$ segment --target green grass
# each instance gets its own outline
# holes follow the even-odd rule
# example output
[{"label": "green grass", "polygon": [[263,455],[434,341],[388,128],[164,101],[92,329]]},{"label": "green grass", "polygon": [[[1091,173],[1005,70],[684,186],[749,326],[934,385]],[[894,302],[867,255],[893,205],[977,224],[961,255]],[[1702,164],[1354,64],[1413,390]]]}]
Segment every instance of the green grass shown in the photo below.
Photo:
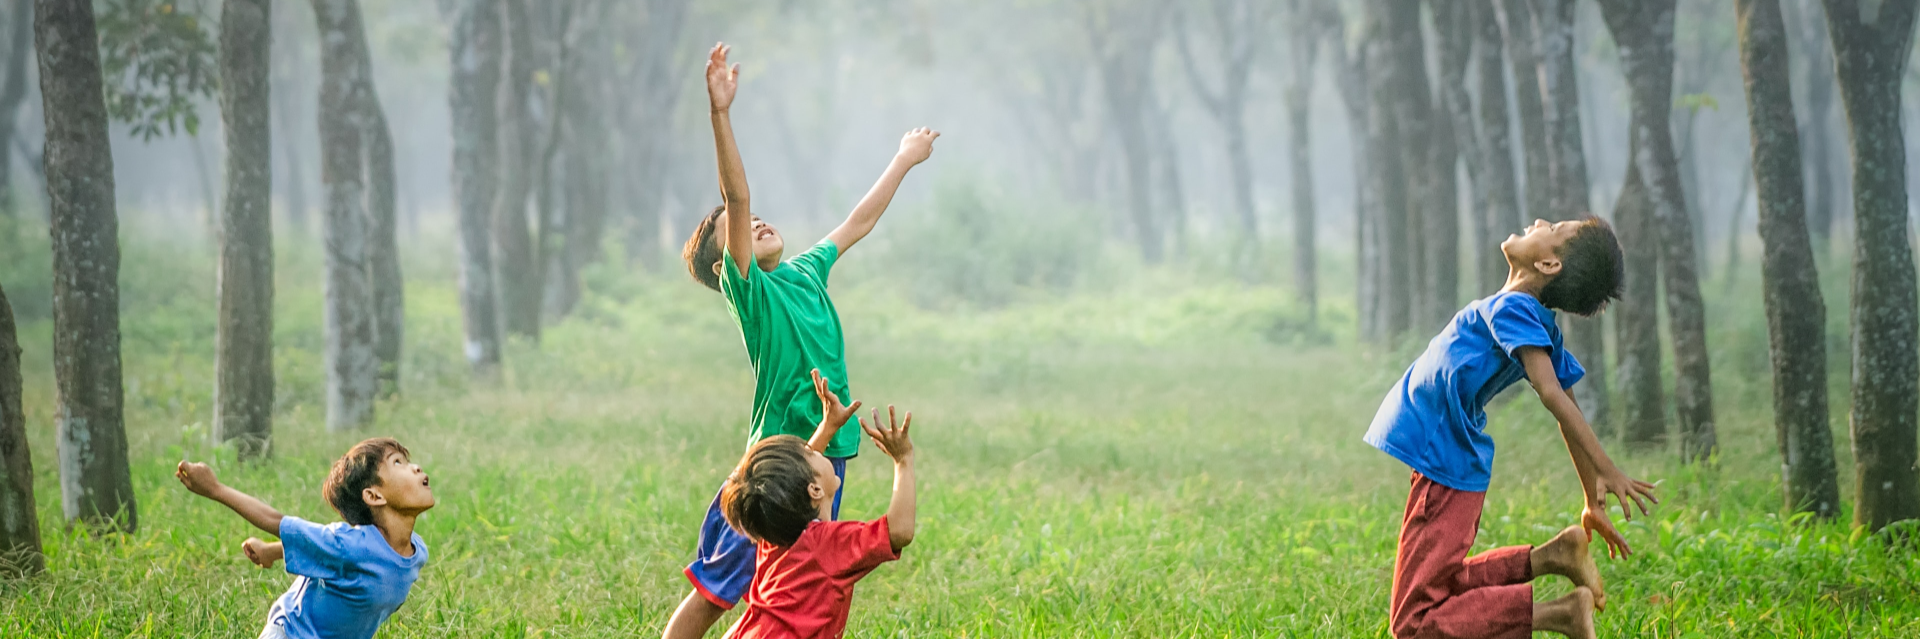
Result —
[{"label": "green grass", "polygon": [[[1303,337],[1285,291],[1171,270],[1106,272],[1059,298],[1035,295],[996,310],[917,310],[874,254],[852,256],[835,279],[857,399],[914,410],[921,463],[921,534],[901,559],[861,583],[848,633],[853,637],[1277,636],[1384,637],[1392,556],[1408,470],[1358,441],[1380,399],[1412,354],[1354,346],[1347,307],[1328,309],[1327,333]],[[0,586],[0,637],[253,636],[290,576],[252,568],[237,550],[252,529],[219,505],[189,495],[169,474],[178,459],[213,460],[223,480],[300,517],[332,520],[317,488],[330,461],[359,437],[395,435],[433,477],[440,504],[420,520],[433,559],[382,637],[590,637],[654,635],[688,587],[681,577],[705,504],[741,450],[753,379],[720,299],[680,276],[597,268],[586,307],[534,344],[513,343],[503,380],[470,383],[458,355],[460,324],[446,246],[410,255],[405,399],[379,406],[379,424],[362,433],[328,434],[322,424],[317,256],[291,245],[281,247],[275,352],[280,398],[273,463],[242,467],[207,441],[213,329],[211,261],[203,248],[137,240],[126,243],[124,336],[128,435],[142,526],[136,534],[95,539],[63,531],[53,450],[50,324],[43,315],[23,317],[29,427],[49,572]],[[1624,529],[1637,555],[1601,565],[1613,603],[1599,618],[1601,636],[1920,637],[1920,594],[1914,554],[1837,523],[1794,527],[1781,520],[1758,304],[1720,300],[1712,311],[1722,454],[1712,465],[1681,466],[1670,451],[1611,451],[1631,474],[1662,482],[1664,505]],[[1476,549],[1541,541],[1575,520],[1580,497],[1551,419],[1524,392],[1494,409],[1489,428],[1502,446]],[[867,519],[883,512],[891,471],[871,448],[850,466],[845,514]],[[44,247],[0,266],[9,293],[42,284]],[[1846,460],[1844,368],[1836,368],[1836,447]],[[1538,599],[1566,592],[1565,581],[1543,580]],[[1751,281],[1738,299],[1758,299]]]}]

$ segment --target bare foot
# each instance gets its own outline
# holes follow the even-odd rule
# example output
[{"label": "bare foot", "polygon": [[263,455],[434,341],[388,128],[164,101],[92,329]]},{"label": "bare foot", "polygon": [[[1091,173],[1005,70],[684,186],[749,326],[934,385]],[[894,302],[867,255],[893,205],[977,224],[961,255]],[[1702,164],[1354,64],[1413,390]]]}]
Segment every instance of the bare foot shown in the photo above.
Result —
[{"label": "bare foot", "polygon": [[1585,587],[1577,587],[1572,593],[1554,601],[1535,604],[1532,630],[1561,633],[1572,639],[1597,639],[1593,624],[1594,599],[1592,591]]},{"label": "bare foot", "polygon": [[1556,574],[1569,578],[1575,586],[1583,586],[1591,590],[1596,611],[1605,609],[1605,593],[1603,581],[1589,550],[1589,536],[1580,526],[1569,526],[1547,543],[1534,548],[1530,555],[1531,566],[1535,575]]}]

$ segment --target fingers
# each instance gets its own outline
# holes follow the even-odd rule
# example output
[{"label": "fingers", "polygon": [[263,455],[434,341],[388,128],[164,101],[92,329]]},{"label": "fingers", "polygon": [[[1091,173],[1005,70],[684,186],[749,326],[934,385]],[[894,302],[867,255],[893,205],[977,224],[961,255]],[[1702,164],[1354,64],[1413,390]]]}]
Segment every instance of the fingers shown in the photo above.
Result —
[{"label": "fingers", "polygon": [[1644,497],[1638,492],[1630,493],[1630,494],[1636,504],[1644,515],[1650,515],[1650,511]]},{"label": "fingers", "polygon": [[856,399],[845,409],[848,414],[854,414],[861,408],[862,404],[861,400]]},{"label": "fingers", "polygon": [[894,405],[888,404],[888,430],[896,430],[898,427],[898,422],[896,416],[896,409]]},{"label": "fingers", "polygon": [[900,428],[901,437],[906,437],[910,428],[913,415],[910,411],[906,413],[905,419]]}]

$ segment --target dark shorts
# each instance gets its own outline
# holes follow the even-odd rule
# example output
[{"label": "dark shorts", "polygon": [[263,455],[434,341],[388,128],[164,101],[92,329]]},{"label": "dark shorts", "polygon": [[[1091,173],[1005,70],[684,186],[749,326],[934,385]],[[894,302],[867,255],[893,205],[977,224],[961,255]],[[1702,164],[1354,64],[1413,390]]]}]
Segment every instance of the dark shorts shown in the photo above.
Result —
[{"label": "dark shorts", "polygon": [[[755,572],[757,548],[755,542],[731,527],[720,511],[718,490],[702,523],[696,558],[684,571],[687,578],[704,598],[723,609],[732,609],[750,587]],[[837,520],[844,486],[845,469],[848,458],[828,458],[837,477],[843,480],[841,490],[836,490],[831,509],[832,517]]]}]

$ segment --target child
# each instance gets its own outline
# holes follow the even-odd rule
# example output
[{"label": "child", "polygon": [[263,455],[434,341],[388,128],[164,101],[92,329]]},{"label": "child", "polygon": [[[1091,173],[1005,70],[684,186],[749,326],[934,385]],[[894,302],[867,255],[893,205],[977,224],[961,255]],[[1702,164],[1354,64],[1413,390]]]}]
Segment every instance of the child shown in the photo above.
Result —
[{"label": "child", "polygon": [[[1537,629],[1584,639],[1593,638],[1592,612],[1604,608],[1604,588],[1587,547],[1590,530],[1606,540],[1610,556],[1631,552],[1607,515],[1606,495],[1614,495],[1629,518],[1628,497],[1645,513],[1654,486],[1626,477],[1605,454],[1568,391],[1585,373],[1573,355],[1564,350],[1552,308],[1590,317],[1619,295],[1622,276],[1621,251],[1610,227],[1597,217],[1551,224],[1541,220],[1500,246],[1511,268],[1506,285],[1498,293],[1467,305],[1429,345],[1381,405],[1364,440],[1414,468],[1400,536],[1391,596],[1391,631],[1395,637],[1524,638]],[[1489,482],[1495,445],[1485,431],[1485,402],[1524,375],[1557,421],[1586,496],[1581,525],[1565,529],[1543,546],[1497,548],[1469,559]],[[1546,573],[1567,576],[1576,587],[1572,595],[1535,605],[1529,580]]]},{"label": "child", "polygon": [[884,428],[875,409],[872,423],[861,422],[862,427],[895,463],[895,484],[888,512],[872,522],[835,522],[831,504],[841,481],[832,464],[821,454],[841,426],[856,413],[860,402],[845,407],[816,373],[814,385],[823,405],[823,418],[809,443],[787,434],[765,438],[750,448],[721,491],[721,509],[730,525],[758,543],[756,573],[746,599],[746,610],[728,633],[729,639],[787,638],[838,638],[844,633],[855,583],[882,563],[898,559],[900,551],[912,541],[915,529],[915,492],[909,411],[904,422],[895,421],[892,405]]},{"label": "child", "polygon": [[[721,43],[712,49],[706,69],[723,204],[701,220],[686,244],[683,256],[694,279],[722,294],[740,330],[756,378],[749,445],[780,433],[805,437],[822,418],[809,381],[809,371],[817,369],[835,384],[833,392],[849,397],[842,333],[837,313],[825,287],[835,261],[873,229],[909,169],[929,158],[937,132],[920,128],[906,134],[891,165],[843,223],[805,253],[782,262],[783,239],[775,228],[752,214],[745,172],[732,134],[729,111],[737,85],[738,67],[727,64],[728,47]],[[664,629],[666,639],[698,638],[743,596],[754,573],[754,544],[724,522],[717,493],[703,524],[697,556],[684,572],[693,587]],[[858,453],[859,435],[849,430],[823,449],[836,474],[843,476],[845,460]]]},{"label": "child", "polygon": [[265,569],[284,556],[287,572],[297,575],[290,588],[273,603],[261,639],[370,639],[390,615],[403,604],[428,557],[427,545],[414,531],[416,518],[436,504],[426,474],[410,460],[409,450],[391,438],[373,438],[358,443],[334,464],[323,486],[323,495],[346,522],[322,526],[293,516],[285,516],[258,499],[221,484],[207,465],[182,461],[175,476],[194,493],[226,505],[256,527],[281,538],[272,544],[250,537],[242,546],[249,559]]}]

